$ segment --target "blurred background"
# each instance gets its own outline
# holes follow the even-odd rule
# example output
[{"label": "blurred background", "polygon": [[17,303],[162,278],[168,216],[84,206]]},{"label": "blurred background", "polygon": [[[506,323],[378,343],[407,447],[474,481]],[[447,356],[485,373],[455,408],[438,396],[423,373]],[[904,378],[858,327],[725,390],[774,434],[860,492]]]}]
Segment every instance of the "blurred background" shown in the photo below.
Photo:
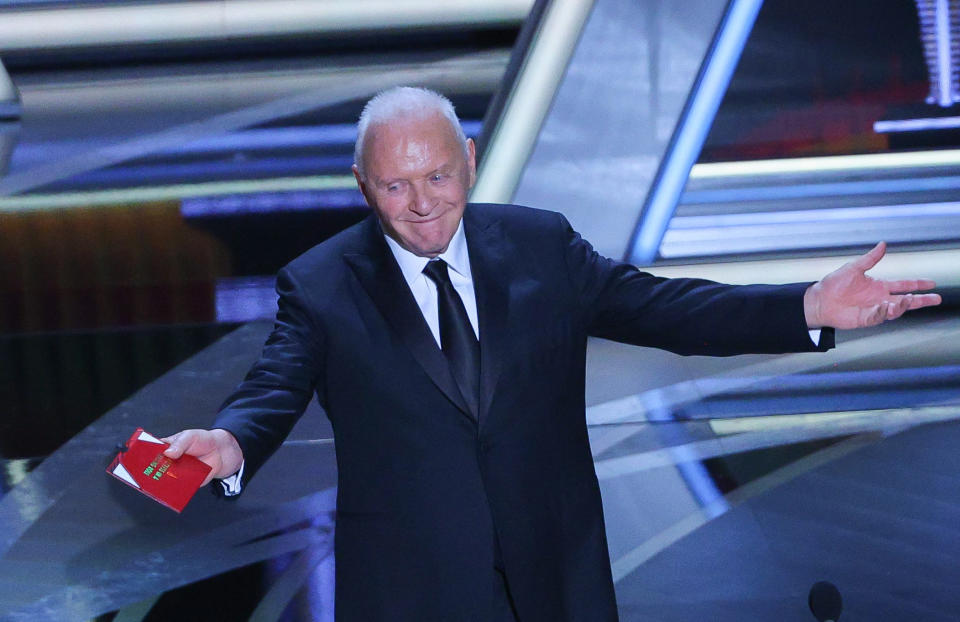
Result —
[{"label": "blurred background", "polygon": [[513,202],[562,212],[601,252],[666,276],[701,276],[734,283],[813,281],[883,239],[891,248],[877,275],[934,277],[946,303],[892,325],[838,335],[839,347],[828,354],[698,359],[591,341],[588,362],[588,421],[601,485],[622,620],[813,619],[805,599],[812,583],[829,579],[842,589],[849,620],[960,619],[954,559],[960,552],[960,489],[953,446],[960,409],[960,4],[955,0],[689,0],[444,0],[166,0],[0,0],[0,532],[0,620],[331,620],[334,453],[327,422],[316,403],[246,496],[230,505],[201,494],[180,518],[154,508],[102,474],[118,443],[140,425],[158,435],[207,424],[259,351],[276,307],[272,277],[283,264],[368,214],[350,171],[356,118],[368,97],[395,84],[423,85],[448,95],[480,152],[480,172],[472,200]]}]

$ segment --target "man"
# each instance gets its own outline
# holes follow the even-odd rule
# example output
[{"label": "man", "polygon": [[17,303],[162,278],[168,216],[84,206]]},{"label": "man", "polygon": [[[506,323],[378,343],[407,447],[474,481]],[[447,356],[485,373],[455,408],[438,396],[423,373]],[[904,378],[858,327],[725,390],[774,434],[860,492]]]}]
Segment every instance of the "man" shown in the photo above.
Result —
[{"label": "man", "polygon": [[[878,282],[863,274],[883,256],[882,245],[815,284],[734,287],[698,280],[664,280],[595,254],[559,214],[511,206],[465,204],[475,177],[475,144],[465,139],[448,100],[423,89],[400,88],[386,91],[369,102],[360,119],[353,174],[373,213],[368,219],[312,249],[279,271],[277,322],[258,362],[223,408],[212,431],[190,430],[172,436],[168,456],[190,453],[207,462],[229,491],[238,491],[283,440],[315,392],[333,425],[338,459],[336,616],[338,620],[582,622],[617,619],[600,499],[584,418],[585,341],[591,335],[697,355],[822,350],[832,345],[832,327],[866,326],[897,317],[907,310],[939,303],[937,295],[907,293],[933,287],[930,281]],[[808,330],[824,328],[817,346]]]}]

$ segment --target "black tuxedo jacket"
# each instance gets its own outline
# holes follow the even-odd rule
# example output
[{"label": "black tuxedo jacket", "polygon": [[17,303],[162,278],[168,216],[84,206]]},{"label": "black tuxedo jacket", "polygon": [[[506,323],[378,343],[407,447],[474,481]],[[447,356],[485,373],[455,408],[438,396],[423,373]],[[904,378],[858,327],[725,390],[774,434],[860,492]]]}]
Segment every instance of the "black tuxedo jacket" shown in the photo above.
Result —
[{"label": "black tuxedo jacket", "polygon": [[[812,350],[801,304],[806,285],[734,287],[698,280],[656,278],[597,254],[559,214],[512,206],[470,204],[463,218],[477,300],[481,349],[480,421],[473,419],[373,216],[314,248],[285,267],[278,275],[279,308],[275,327],[257,363],[222,410],[214,426],[230,430],[239,441],[246,463],[244,480],[248,480],[283,440],[315,392],[333,425],[339,472],[336,537],[336,618],[347,621],[489,621],[495,542],[522,622],[609,621],[617,618],[598,482],[595,475],[584,417],[585,352],[588,335],[688,354],[723,355]],[[820,349],[831,345],[828,330]]]}]

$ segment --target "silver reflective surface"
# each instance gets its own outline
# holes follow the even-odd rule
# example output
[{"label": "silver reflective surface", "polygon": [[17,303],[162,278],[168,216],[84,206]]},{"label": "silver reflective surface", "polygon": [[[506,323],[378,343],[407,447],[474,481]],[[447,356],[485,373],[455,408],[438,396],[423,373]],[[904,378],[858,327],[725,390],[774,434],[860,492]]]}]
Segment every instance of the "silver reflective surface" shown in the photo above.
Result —
[{"label": "silver reflective surface", "polygon": [[650,186],[726,4],[724,0],[696,0],[681,3],[661,1],[597,0],[515,193],[514,203],[563,212],[574,227],[602,253],[615,258],[623,257]]}]

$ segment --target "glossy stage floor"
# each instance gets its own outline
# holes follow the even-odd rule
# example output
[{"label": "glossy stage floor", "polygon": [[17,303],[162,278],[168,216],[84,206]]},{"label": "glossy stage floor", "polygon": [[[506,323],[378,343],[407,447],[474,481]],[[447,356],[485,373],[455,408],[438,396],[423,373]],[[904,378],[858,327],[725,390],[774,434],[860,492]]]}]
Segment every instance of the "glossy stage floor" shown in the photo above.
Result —
[{"label": "glossy stage floor", "polygon": [[[602,486],[614,575],[622,620],[813,620],[806,603],[809,586],[822,579],[837,585],[844,597],[844,620],[955,620],[960,607],[958,556],[960,552],[960,369],[956,357],[960,323],[953,313],[925,313],[895,326],[842,334],[838,349],[826,354],[720,359],[685,358],[597,341],[590,345],[588,413],[597,472]],[[326,418],[314,402],[288,440],[238,501],[223,501],[201,491],[180,517],[137,494],[103,473],[116,445],[138,425],[161,435],[189,426],[203,426],[255,356],[271,325],[258,321],[239,328],[125,400],[31,470],[13,460],[5,464],[9,490],[0,500],[0,621],[215,619],[262,620],[332,620],[335,450]],[[651,366],[658,367],[659,387],[647,387]],[[622,396],[625,376],[638,391]]]}]

